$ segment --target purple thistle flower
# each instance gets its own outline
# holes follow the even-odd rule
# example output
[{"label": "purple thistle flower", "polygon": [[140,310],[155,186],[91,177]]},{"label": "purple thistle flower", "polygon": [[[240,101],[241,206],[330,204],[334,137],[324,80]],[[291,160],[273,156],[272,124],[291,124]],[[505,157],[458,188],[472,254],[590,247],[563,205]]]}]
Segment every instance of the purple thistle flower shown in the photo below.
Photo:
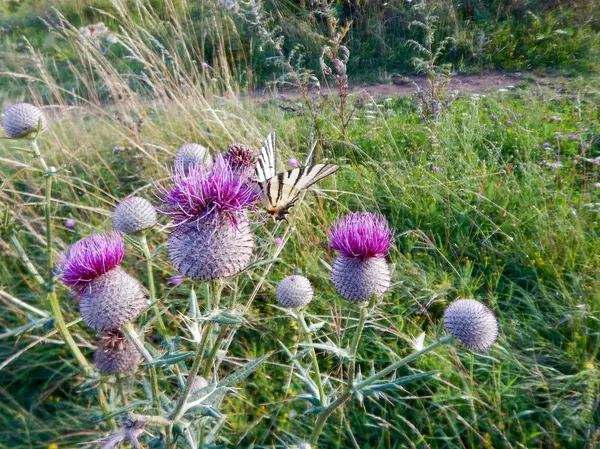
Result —
[{"label": "purple thistle flower", "polygon": [[171,217],[176,224],[199,219],[212,215],[226,216],[235,224],[236,216],[251,205],[257,198],[252,185],[248,184],[245,179],[236,174],[220,155],[215,158],[215,164],[211,168],[198,164],[191,164],[186,172],[181,162],[176,161],[171,186],[157,186],[161,196],[162,207],[161,212]]},{"label": "purple thistle flower", "polygon": [[124,240],[121,234],[117,232],[113,232],[110,236],[100,233],[93,234],[79,241],[70,247],[66,254],[62,256],[59,269],[61,274],[59,278],[61,281],[77,289],[83,289],[96,278],[118,266],[122,261],[124,254]]},{"label": "purple thistle flower", "polygon": [[236,173],[219,154],[211,168],[197,164],[191,165],[186,173],[182,165],[177,163],[172,178],[172,185],[168,187],[158,187],[162,195],[163,213],[171,216],[176,225],[168,240],[168,250],[171,261],[179,272],[194,279],[207,280],[233,276],[243,270],[251,259],[254,247],[254,239],[250,227],[247,210],[257,198],[253,185],[247,183],[245,178]]},{"label": "purple thistle flower", "polygon": [[574,135],[569,135],[568,138],[570,140],[575,140],[578,138]]},{"label": "purple thistle flower", "polygon": [[354,212],[347,215],[339,220],[332,226],[328,232],[331,249],[337,251],[342,255],[349,257],[371,258],[374,257],[385,257],[390,249],[393,242],[393,233],[390,229],[386,219],[381,214]]},{"label": "purple thistle flower", "polygon": [[75,227],[77,223],[76,220],[72,219],[67,219],[64,224],[66,228],[67,228],[71,229]]},{"label": "purple thistle flower", "polygon": [[371,213],[350,213],[336,222],[328,232],[330,240],[330,248],[340,253],[333,264],[332,281],[338,293],[344,298],[353,302],[368,302],[373,295],[381,296],[389,289],[391,281],[390,269],[385,258],[393,242],[393,233],[386,220],[382,215]]},{"label": "purple thistle flower", "polygon": [[543,144],[543,148],[551,148],[551,143],[547,142],[544,142]]},{"label": "purple thistle flower", "polygon": [[431,169],[432,172],[439,172],[441,171],[441,167],[437,166],[432,166]]},{"label": "purple thistle flower", "polygon": [[288,165],[293,168],[296,168],[300,166],[300,164],[298,160],[294,158],[290,158],[287,162]]},{"label": "purple thistle flower", "polygon": [[236,143],[230,145],[224,156],[224,160],[226,161],[236,174],[246,179],[251,178],[254,174],[257,157],[257,153],[251,148],[245,145]]},{"label": "purple thistle flower", "polygon": [[278,237],[274,238],[274,243],[279,247],[281,247],[283,244],[283,239],[281,237]]},{"label": "purple thistle flower", "polygon": [[147,304],[145,290],[140,282],[125,272],[119,265],[124,255],[124,240],[120,233],[114,232],[109,236],[102,234],[94,234],[74,244],[62,257],[60,268],[60,280],[74,288],[79,296],[79,307],[83,318],[87,325],[96,330],[104,330],[117,328],[134,320],[145,308]]},{"label": "purple thistle flower", "polygon": [[494,122],[498,120],[498,117],[497,116],[493,114],[489,114],[488,116],[490,120],[494,121]]}]

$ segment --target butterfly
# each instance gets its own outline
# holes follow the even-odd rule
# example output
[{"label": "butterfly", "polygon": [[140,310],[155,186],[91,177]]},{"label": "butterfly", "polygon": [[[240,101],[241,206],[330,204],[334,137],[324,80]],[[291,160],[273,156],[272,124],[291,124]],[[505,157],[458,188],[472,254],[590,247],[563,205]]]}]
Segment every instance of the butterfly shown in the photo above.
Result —
[{"label": "butterfly", "polygon": [[318,164],[296,168],[276,174],[276,134],[273,130],[269,135],[259,154],[255,169],[256,180],[258,185],[261,202],[268,212],[277,221],[285,220],[290,208],[294,206],[302,191],[307,189],[317,182],[337,171],[340,166],[333,164]]}]

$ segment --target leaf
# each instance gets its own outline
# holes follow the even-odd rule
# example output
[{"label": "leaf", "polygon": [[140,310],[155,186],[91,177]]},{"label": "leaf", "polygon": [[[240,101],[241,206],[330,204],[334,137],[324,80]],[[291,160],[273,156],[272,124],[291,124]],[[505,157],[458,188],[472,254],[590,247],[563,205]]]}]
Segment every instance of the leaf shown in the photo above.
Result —
[{"label": "leaf", "polygon": [[14,337],[19,335],[25,332],[35,329],[39,327],[45,326],[49,323],[53,322],[53,318],[42,318],[37,320],[30,322],[22,326],[12,329],[7,330],[0,334],[0,340],[7,338]]},{"label": "leaf", "polygon": [[268,265],[280,262],[281,259],[277,258],[273,258],[271,259],[266,259],[257,261],[248,265],[243,271],[245,272],[250,271],[256,268],[261,266]]},{"label": "leaf", "polygon": [[327,344],[322,343],[308,344],[304,343],[299,346],[310,347],[317,349],[322,350],[334,355],[343,360],[347,360],[351,358],[351,355],[348,349],[341,348],[339,347],[329,339]]},{"label": "leaf", "polygon": [[166,355],[158,359],[156,359],[150,362],[146,364],[150,366],[162,367],[170,365],[175,364],[190,357],[194,355],[194,352],[188,351],[189,352],[167,355]]},{"label": "leaf", "polygon": [[221,418],[222,416],[217,410],[226,394],[230,389],[227,387],[220,387],[213,383],[211,383],[199,389],[192,394],[186,403],[184,416],[190,417],[211,416],[217,418]]},{"label": "leaf", "polygon": [[325,324],[326,323],[322,321],[311,324],[309,327],[309,331],[312,333],[313,333],[321,329]]},{"label": "leaf", "polygon": [[246,378],[260,367],[272,354],[267,354],[257,359],[249,362],[245,365],[235,371],[226,378],[217,384],[218,387],[231,387],[237,384]]},{"label": "leaf", "polygon": [[433,376],[437,374],[437,371],[429,371],[427,372],[421,373],[409,376],[402,377],[389,381],[377,383],[366,387],[361,390],[360,389],[360,393],[366,396],[367,395],[372,394],[376,392],[389,390],[392,389],[396,389],[401,386],[413,382],[417,380],[425,379]]},{"label": "leaf", "polygon": [[210,320],[216,323],[228,325],[241,325],[244,321],[242,313],[233,312],[226,310],[223,311],[210,317]]}]

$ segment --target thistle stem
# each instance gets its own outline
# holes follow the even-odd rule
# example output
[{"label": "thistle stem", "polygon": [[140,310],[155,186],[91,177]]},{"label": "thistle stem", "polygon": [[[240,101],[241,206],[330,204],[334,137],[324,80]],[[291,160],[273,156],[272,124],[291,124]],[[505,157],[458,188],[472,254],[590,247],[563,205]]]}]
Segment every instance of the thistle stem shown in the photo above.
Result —
[{"label": "thistle stem", "polygon": [[392,364],[379,372],[372,375],[356,385],[355,388],[359,390],[371,385],[375,382],[401,367],[415,360],[421,356],[453,341],[453,337],[449,336],[445,336],[431,345],[413,353],[406,357]]},{"label": "thistle stem", "polygon": [[191,393],[193,383],[200,369],[202,362],[204,353],[208,344],[209,336],[212,331],[214,322],[209,322],[205,330],[200,342],[197,346],[197,349],[192,367],[187,377],[185,386],[177,402],[175,407],[168,417],[173,421],[176,422],[180,419],[184,412],[184,407]]},{"label": "thistle stem", "polygon": [[[66,324],[54,286],[52,240],[51,211],[52,187],[55,170],[49,168],[39,149],[35,138],[30,141],[30,145],[35,157],[40,161],[40,164],[45,173],[45,195],[44,210],[45,214],[46,238],[47,268],[48,278],[46,286],[48,293],[47,297],[55,323],[55,327],[82,369],[86,375],[93,373],[93,369],[75,342]],[[104,414],[107,415],[111,413],[105,395],[99,387],[97,397]],[[114,420],[110,418],[109,423],[113,428],[115,425]],[[41,129],[41,121],[39,127]]]},{"label": "thistle stem", "polygon": [[214,342],[210,353],[205,363],[203,373],[205,377],[209,375],[212,368],[213,363],[216,357],[217,353],[222,341],[226,335],[228,329],[223,324]]},{"label": "thistle stem", "polygon": [[51,204],[52,188],[54,172],[49,168],[41,154],[39,148],[35,139],[30,141],[31,148],[35,156],[39,160],[42,167],[45,172],[45,200],[44,205],[46,233],[47,273],[47,279],[46,286],[48,293],[48,299],[57,330],[86,374],[90,374],[93,370],[75,342],[67,327],[54,287],[52,241],[51,212]]},{"label": "thistle stem", "polygon": [[376,295],[373,296],[367,305],[360,308],[360,318],[354,335],[351,343],[350,352],[351,360],[345,389],[340,396],[319,415],[315,427],[311,436],[311,444],[317,445],[321,433],[329,416],[345,403],[351,396],[354,388],[354,384],[356,365],[356,358],[358,347],[366,321],[366,319],[370,311],[374,306],[377,299]]},{"label": "thistle stem", "polygon": [[[139,336],[131,323],[127,323],[122,328],[123,334],[131,341],[147,363],[153,362],[153,357],[145,347],[143,342]],[[158,376],[155,366],[150,366],[150,377],[153,399],[153,404],[159,413],[161,412],[160,397],[160,392],[158,384]]]},{"label": "thistle stem", "polygon": [[46,283],[45,281],[26,253],[24,249],[19,241],[14,234],[9,237],[9,240],[13,246],[19,258],[33,277],[33,278],[40,286],[44,287]]},{"label": "thistle stem", "polygon": [[307,342],[310,347],[309,352],[311,356],[312,360],[313,368],[315,372],[315,382],[317,386],[319,394],[319,401],[321,405],[325,408],[327,400],[322,383],[320,370],[317,357],[316,352],[313,346],[312,347],[313,342],[310,329],[307,324],[305,320],[303,311],[299,311],[297,315],[299,323],[305,335]]},{"label": "thistle stem", "polygon": [[160,308],[156,293],[156,289],[154,280],[152,255],[147,240],[146,234],[141,234],[138,238],[144,257],[146,265],[149,292],[150,294],[150,299],[153,305],[153,310],[157,319],[159,333],[164,337],[168,336],[167,329],[160,313]]},{"label": "thistle stem", "polygon": [[[193,364],[188,375],[184,388],[176,404],[169,417],[172,421],[177,422],[182,416],[185,411],[184,408],[188,399],[191,394],[191,390],[195,379],[198,374],[201,367],[204,354],[213,329],[214,324],[211,320],[207,325],[205,330],[198,345]],[[221,281],[217,279],[208,284],[209,293],[207,297],[207,305],[211,304],[217,308],[220,301],[221,287]]]}]

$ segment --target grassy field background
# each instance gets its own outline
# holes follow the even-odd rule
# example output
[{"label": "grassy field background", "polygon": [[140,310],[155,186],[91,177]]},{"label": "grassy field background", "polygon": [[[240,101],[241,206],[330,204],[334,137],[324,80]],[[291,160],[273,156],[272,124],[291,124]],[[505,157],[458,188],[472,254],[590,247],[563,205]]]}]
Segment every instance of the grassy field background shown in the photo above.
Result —
[{"label": "grassy field background", "polygon": [[[199,142],[216,154],[235,141],[259,147],[270,130],[277,130],[282,157],[304,161],[310,152],[341,164],[339,173],[294,209],[288,225],[258,227],[257,260],[268,259],[275,249],[274,237],[290,236],[227,354],[225,371],[273,350],[271,359],[225,402],[221,447],[285,447],[306,438],[312,426],[307,402],[295,398],[303,390],[278,342],[291,348],[298,344],[298,328],[274,306],[277,281],[297,268],[313,282],[318,296],[309,310],[312,319],[325,321],[324,335],[341,348],[347,346],[357,320],[356,309],[336,296],[326,268],[333,258],[326,244],[326,227],[350,209],[383,212],[397,233],[389,262],[395,264],[393,288],[367,324],[359,355],[363,374],[413,352],[411,341],[424,331],[429,341],[442,334],[441,317],[446,306],[455,298],[474,297],[488,304],[500,318],[501,337],[491,351],[477,355],[455,347],[444,348],[402,369],[404,375],[437,370],[436,377],[350,403],[330,419],[319,448],[593,448],[600,444],[599,410],[600,280],[598,217],[600,210],[600,79],[597,73],[600,7],[596,1],[554,2],[431,2],[428,10],[415,11],[411,2],[334,2],[324,14],[309,1],[242,4],[236,13],[213,1],[179,2],[104,0],[96,2],[3,2],[0,6],[0,105],[22,100],[42,104],[51,124],[38,143],[50,164],[58,168],[52,205],[56,253],[92,232],[111,229],[110,214],[119,200],[135,192],[155,202],[152,180],[165,179],[177,148],[184,142]],[[3,230],[0,246],[0,323],[5,329],[0,344],[0,448],[87,448],[107,433],[97,402],[67,349],[52,331],[52,324],[20,332],[33,319],[8,296],[47,310],[43,292],[19,260],[8,236],[15,234],[35,264],[42,268],[45,259],[42,175],[35,160],[13,148],[19,144],[0,140],[0,205],[9,212],[17,234]],[[349,82],[402,82],[401,75],[415,75],[413,39],[426,45],[427,34],[410,22],[440,15],[432,45],[453,38],[425,72],[439,87],[432,97],[394,96],[373,97],[354,90],[340,119],[340,97],[314,95],[314,77],[326,84],[318,59],[346,19],[355,19],[344,41],[350,51]],[[157,278],[172,334],[186,336],[179,314],[186,310],[192,281],[176,287],[168,282],[175,273],[162,246],[169,232],[162,227],[150,236]],[[512,87],[456,94],[443,89],[443,76],[453,71],[480,72],[488,70],[521,70]],[[321,368],[336,382],[342,375],[342,360],[320,351]],[[92,355],[94,334],[77,322],[72,330],[85,355]],[[264,273],[261,267],[242,276],[237,287],[246,299]],[[250,97],[257,88],[269,90],[276,87],[301,93],[288,99]],[[144,280],[144,266],[129,244],[125,268]],[[128,381],[132,401],[144,397],[143,371]],[[75,303],[60,286],[61,303],[70,321],[79,318]],[[80,28],[103,21],[108,32],[87,36]],[[424,117],[423,106],[434,101],[440,111]],[[174,378],[165,375],[160,387],[174,392]],[[66,219],[76,219],[76,228],[66,228]],[[120,401],[114,394],[109,400],[115,409]]]}]

